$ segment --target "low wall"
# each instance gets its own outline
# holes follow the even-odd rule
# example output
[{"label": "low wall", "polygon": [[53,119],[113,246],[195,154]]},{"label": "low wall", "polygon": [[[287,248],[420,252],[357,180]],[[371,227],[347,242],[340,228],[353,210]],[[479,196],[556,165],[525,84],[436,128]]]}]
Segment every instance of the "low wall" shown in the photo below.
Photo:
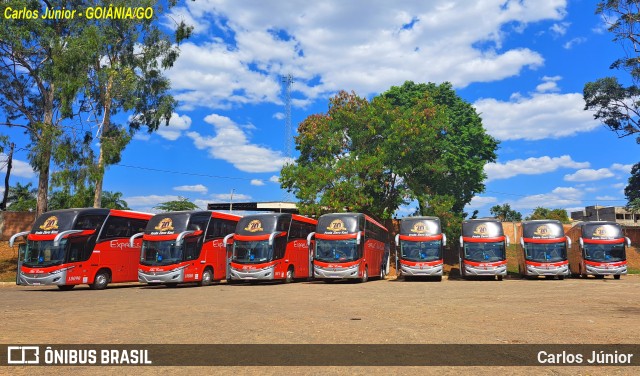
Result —
[{"label": "low wall", "polygon": [[35,220],[35,212],[17,212],[5,211],[0,213],[0,240],[4,241],[8,240],[13,234],[30,230]]}]

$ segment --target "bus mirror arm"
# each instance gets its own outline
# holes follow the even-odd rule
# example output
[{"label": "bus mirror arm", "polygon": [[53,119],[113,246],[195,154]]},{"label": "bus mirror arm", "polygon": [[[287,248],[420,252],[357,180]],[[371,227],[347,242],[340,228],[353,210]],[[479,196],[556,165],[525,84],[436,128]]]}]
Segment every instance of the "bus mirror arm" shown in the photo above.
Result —
[{"label": "bus mirror arm", "polygon": [[572,243],[571,238],[567,236],[565,236],[567,241],[567,246],[568,248],[571,247]]},{"label": "bus mirror arm", "polygon": [[77,233],[83,232],[83,230],[67,230],[57,234],[53,241],[53,246],[56,247],[60,245],[60,242],[65,236]]},{"label": "bus mirror arm", "polygon": [[178,247],[181,246],[183,241],[184,237],[192,234],[196,232],[194,231],[184,231],[180,233],[176,239],[176,244],[174,244]]},{"label": "bus mirror arm", "polygon": [[462,236],[460,236],[459,241],[461,247],[464,245],[464,241]]},{"label": "bus mirror arm", "polygon": [[309,233],[306,240],[307,242],[307,246],[310,247],[311,245],[311,238],[315,236],[316,233],[314,232],[310,232],[312,233]]},{"label": "bus mirror arm", "polygon": [[399,246],[399,238],[400,234],[396,234],[395,239],[395,245],[398,246]]},{"label": "bus mirror arm", "polygon": [[579,240],[580,249],[583,249],[584,247],[584,242],[582,237],[580,237]]},{"label": "bus mirror arm", "polygon": [[631,241],[629,237],[625,237],[626,242],[626,246],[629,247],[631,247]]},{"label": "bus mirror arm", "polygon": [[361,244],[362,231],[358,231],[356,239],[356,244],[359,245]]},{"label": "bus mirror arm", "polygon": [[443,241],[443,246],[446,247],[447,240],[446,236],[447,235],[443,233],[442,235],[443,239],[442,237]]},{"label": "bus mirror arm", "polygon": [[229,246],[229,239],[234,237],[235,233],[233,233],[226,235],[223,239],[223,245],[227,246],[228,244]]},{"label": "bus mirror arm", "polygon": [[144,235],[144,232],[140,232],[133,235],[129,238],[129,244],[131,248],[134,248],[134,241],[135,239]]},{"label": "bus mirror arm", "polygon": [[16,238],[28,235],[31,232],[29,231],[25,231],[13,235],[9,240],[9,246],[12,248]]},{"label": "bus mirror arm", "polygon": [[271,233],[271,234],[269,238],[269,246],[272,246],[274,242],[274,238],[278,235],[279,235],[279,232],[275,232]]},{"label": "bus mirror arm", "polygon": [[506,245],[507,247],[510,246],[510,240],[509,236],[505,236],[506,238]]},{"label": "bus mirror arm", "polygon": [[524,241],[522,237],[520,239],[520,244],[522,247],[523,249],[524,247]]}]

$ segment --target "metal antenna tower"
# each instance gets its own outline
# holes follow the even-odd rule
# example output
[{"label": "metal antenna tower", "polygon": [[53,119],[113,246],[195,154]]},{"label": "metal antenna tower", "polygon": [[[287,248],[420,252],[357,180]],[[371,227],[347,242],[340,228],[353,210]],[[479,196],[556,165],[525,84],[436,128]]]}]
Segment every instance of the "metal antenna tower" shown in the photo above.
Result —
[{"label": "metal antenna tower", "polygon": [[[282,81],[284,85],[285,97],[285,155],[288,160],[292,160],[292,137],[291,106],[291,86],[293,82],[293,78],[291,74],[282,77]],[[285,191],[284,201],[291,201],[290,193]]]}]

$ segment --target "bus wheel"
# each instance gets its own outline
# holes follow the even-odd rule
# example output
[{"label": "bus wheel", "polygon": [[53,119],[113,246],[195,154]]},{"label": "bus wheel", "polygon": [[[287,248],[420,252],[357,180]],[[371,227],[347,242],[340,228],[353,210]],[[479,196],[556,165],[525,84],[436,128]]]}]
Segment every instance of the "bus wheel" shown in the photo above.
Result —
[{"label": "bus wheel", "polygon": [[503,280],[503,276],[501,275],[497,275],[497,279],[498,281],[502,281]]},{"label": "bus wheel", "polygon": [[621,275],[614,275],[613,277],[614,279],[619,280],[621,277]]},{"label": "bus wheel", "polygon": [[380,269],[380,277],[379,275],[380,280],[384,280],[385,278],[385,273],[384,266],[381,266]]},{"label": "bus wheel", "polygon": [[89,285],[91,289],[96,290],[101,290],[106,288],[109,282],[110,275],[108,271],[106,270],[101,270],[95,275],[94,279],[94,283]]},{"label": "bus wheel", "polygon": [[285,283],[290,283],[294,281],[295,275],[293,266],[289,266],[286,273]]},{"label": "bus wheel", "polygon": [[564,280],[565,278],[565,276],[563,275],[559,275],[558,278],[558,280]]},{"label": "bus wheel", "polygon": [[211,285],[213,276],[213,274],[210,268],[208,268],[203,271],[201,281],[197,284],[200,286],[207,286]]},{"label": "bus wheel", "polygon": [[605,276],[603,275],[595,275],[595,278],[598,279],[604,279]]},{"label": "bus wheel", "polygon": [[361,283],[364,283],[368,281],[368,268],[366,265],[365,268],[363,272],[363,274],[360,280]]},{"label": "bus wheel", "polygon": [[75,286],[76,285],[58,285],[58,288],[63,291],[68,291],[72,290]]},{"label": "bus wheel", "polygon": [[172,288],[176,288],[178,285],[178,283],[165,283],[164,285],[167,287]]}]

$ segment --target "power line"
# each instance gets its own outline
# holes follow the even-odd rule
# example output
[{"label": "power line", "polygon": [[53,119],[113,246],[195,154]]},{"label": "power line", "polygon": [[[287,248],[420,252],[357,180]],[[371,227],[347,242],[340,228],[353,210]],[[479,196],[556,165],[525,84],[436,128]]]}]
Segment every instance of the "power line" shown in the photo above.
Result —
[{"label": "power line", "polygon": [[213,175],[198,173],[179,171],[166,170],[139,166],[135,166],[122,164],[115,164],[115,166],[130,168],[144,170],[159,172],[176,174],[205,177],[220,179],[246,180],[248,181],[255,180],[251,178],[233,177],[227,176]]}]

